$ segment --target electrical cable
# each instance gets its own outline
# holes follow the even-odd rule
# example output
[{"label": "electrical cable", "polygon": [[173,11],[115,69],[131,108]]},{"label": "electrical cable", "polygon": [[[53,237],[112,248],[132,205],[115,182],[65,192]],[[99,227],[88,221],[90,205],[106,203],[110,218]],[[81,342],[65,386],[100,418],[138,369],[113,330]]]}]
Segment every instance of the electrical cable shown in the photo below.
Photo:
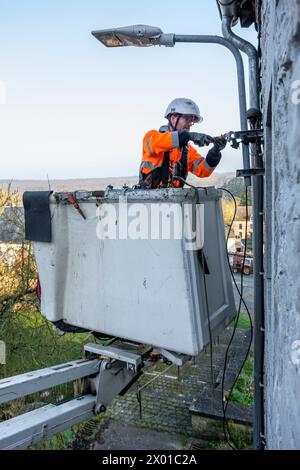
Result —
[{"label": "electrical cable", "polygon": [[[234,450],[238,450],[239,448],[236,442],[230,432],[228,422],[226,418],[226,414],[229,402],[236,383],[248,358],[253,338],[253,326],[252,319],[247,306],[243,298],[243,283],[244,267],[247,248],[247,235],[248,213],[248,198],[247,187],[246,190],[246,198],[246,214],[245,237],[245,244],[241,274],[241,290],[239,290],[232,271],[229,258],[228,247],[226,250],[228,263],[233,280],[240,298],[238,310],[232,335],[226,349],[223,371],[222,382],[222,396],[223,418],[223,428],[225,437],[230,447]],[[229,350],[235,335],[239,319],[242,302],[244,305],[249,318],[250,326],[250,338],[248,347],[246,352],[245,357],[227,397],[226,404],[224,398],[224,392],[225,378],[228,359]],[[222,190],[228,192],[233,199],[235,206],[234,215],[230,225],[227,237],[227,243],[230,233],[236,214],[237,207],[235,198],[231,192],[225,188],[219,188]],[[230,441],[234,444],[234,448]]]},{"label": "electrical cable", "polygon": [[207,188],[206,187],[196,186],[193,185],[189,183],[183,178],[179,176],[178,175],[177,179],[181,180],[183,183],[187,185],[196,190],[200,189],[204,189],[207,190]]},{"label": "electrical cable", "polygon": [[[213,341],[211,325],[209,310],[209,306],[208,297],[207,291],[206,276],[204,268],[205,264],[205,260],[203,251],[202,249],[200,254],[201,258],[203,273],[203,280],[205,297],[206,309],[208,327],[209,339],[209,343],[210,365],[211,387],[212,391],[213,391],[215,384],[214,380],[213,367],[213,344],[212,346]],[[197,187],[190,184],[185,181],[182,177],[177,177],[185,184],[186,184],[196,190],[197,199],[197,203],[199,203],[199,196],[198,189],[207,189],[203,187]]]},{"label": "electrical cable", "polygon": [[[208,326],[209,338],[210,361],[210,365],[211,387],[213,392],[214,387],[214,383],[213,364],[213,355],[212,340],[213,342],[212,334],[210,318],[209,309],[209,308],[206,279],[206,275],[204,267],[205,267],[205,261],[204,257],[203,250],[201,250],[201,254],[202,265],[203,275],[204,289],[205,295],[206,309]],[[197,200],[199,196],[197,191],[197,193]]]},{"label": "electrical cable", "polygon": [[[222,401],[223,417],[223,427],[224,435],[230,447],[234,450],[238,448],[238,447],[231,435],[226,417],[226,408],[224,400],[224,391],[225,377],[227,364],[227,360],[230,346],[233,341],[239,319],[240,311],[240,303],[236,318],[232,335],[226,349],[223,370],[221,390]],[[228,241],[232,226],[235,219],[237,208],[236,202],[235,198],[230,191],[224,188],[222,189],[226,191],[232,196],[234,204],[234,213],[228,232],[226,242],[226,248],[227,260],[229,264],[231,275],[232,272],[229,259],[228,250]],[[240,297],[240,302],[242,298],[242,288],[240,293],[238,289]],[[233,447],[229,439],[233,442],[235,447]],[[234,276],[232,276],[234,280],[235,282]],[[237,285],[235,281],[236,289]]]},{"label": "electrical cable", "polygon": [[[205,263],[204,254],[202,249],[200,254],[202,263],[203,271],[204,290],[205,294],[206,309],[208,326],[209,338],[210,361],[210,365],[211,387],[213,391],[215,385],[214,381],[213,366],[213,344],[212,346],[213,341],[211,325],[210,317],[209,312],[209,307],[207,290],[206,277],[204,269]],[[197,201],[199,204],[199,196],[198,189],[207,189],[204,187],[197,187],[190,184],[185,180],[181,177],[179,177],[180,180],[189,186],[196,190],[197,197]]]},{"label": "electrical cable", "polygon": [[[253,322],[247,305],[243,297],[243,283],[244,269],[247,247],[248,210],[248,197],[247,186],[245,189],[246,214],[245,235],[245,245],[242,264],[241,277],[241,289],[239,289],[231,268],[228,250],[228,241],[231,229],[236,216],[237,208],[236,200],[233,194],[228,189],[220,187],[222,188],[218,188],[230,194],[233,200],[235,208],[234,213],[227,236],[226,243],[226,252],[229,269],[236,289],[240,298],[239,305],[235,322],[232,335],[226,349],[222,379],[222,394],[223,422],[223,428],[225,437],[230,447],[234,450],[239,450],[238,446],[230,432],[228,422],[226,418],[226,414],[232,393],[236,383],[249,356],[253,338]],[[246,310],[250,324],[250,338],[245,357],[231,388],[225,404],[224,397],[224,391],[225,379],[229,350],[234,338],[239,320],[242,302]],[[207,189],[204,187],[197,187],[189,183],[179,176],[179,179],[192,188],[196,190],[201,189]],[[211,362],[212,360],[212,345],[210,342],[211,348]],[[234,446],[231,445],[230,438]],[[210,326],[210,319],[209,324]],[[212,368],[212,361],[211,366]]]}]

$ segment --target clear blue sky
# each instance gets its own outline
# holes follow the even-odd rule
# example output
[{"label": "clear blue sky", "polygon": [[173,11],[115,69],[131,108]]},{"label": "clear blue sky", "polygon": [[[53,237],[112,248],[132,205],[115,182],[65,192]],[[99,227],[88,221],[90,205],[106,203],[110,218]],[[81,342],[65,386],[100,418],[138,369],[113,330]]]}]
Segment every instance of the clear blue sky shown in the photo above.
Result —
[{"label": "clear blue sky", "polygon": [[[0,130],[1,178],[28,179],[58,178],[136,175],[141,156],[141,143],[144,133],[165,123],[163,114],[168,103],[175,97],[189,97],[197,101],[205,121],[200,125],[194,126],[193,130],[215,135],[239,128],[237,89],[235,63],[231,53],[221,46],[212,45],[176,44],[174,48],[157,47],[145,48],[130,47],[110,49],[103,46],[89,33],[93,30],[135,24],[147,24],[160,27],[163,31],[181,34],[221,34],[221,24],[215,0],[157,1],[141,0],[137,1],[65,0],[40,1],[2,0],[0,23],[0,84],[6,87],[6,102],[0,105]],[[232,171],[242,166],[241,152],[228,148],[217,171]],[[255,28],[241,29],[238,25],[234,31],[256,44]]]}]

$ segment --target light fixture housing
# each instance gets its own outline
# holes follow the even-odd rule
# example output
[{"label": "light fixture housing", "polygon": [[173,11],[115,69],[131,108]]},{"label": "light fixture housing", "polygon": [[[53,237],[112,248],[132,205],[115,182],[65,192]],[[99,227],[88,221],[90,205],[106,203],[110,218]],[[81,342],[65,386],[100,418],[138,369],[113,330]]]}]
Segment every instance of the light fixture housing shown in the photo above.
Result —
[{"label": "light fixture housing", "polygon": [[148,47],[154,45],[162,45],[171,47],[174,46],[174,34],[164,34],[160,28],[146,25],[133,25],[124,27],[92,31],[92,35],[107,47],[121,47],[125,46]]}]

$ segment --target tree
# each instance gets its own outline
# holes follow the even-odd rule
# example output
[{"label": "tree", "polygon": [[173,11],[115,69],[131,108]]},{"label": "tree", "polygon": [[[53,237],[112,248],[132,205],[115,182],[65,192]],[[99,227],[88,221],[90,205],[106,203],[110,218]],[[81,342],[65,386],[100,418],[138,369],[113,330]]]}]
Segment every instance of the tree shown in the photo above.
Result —
[{"label": "tree", "polygon": [[[223,185],[225,189],[229,190],[235,197],[235,198],[239,198],[239,201],[237,201],[237,205],[241,205],[244,206],[246,201],[246,190],[244,180],[244,178],[239,177],[228,180],[224,185]],[[249,188],[248,189],[248,205],[252,204],[251,192]],[[230,195],[224,194],[225,199],[230,199]]]}]

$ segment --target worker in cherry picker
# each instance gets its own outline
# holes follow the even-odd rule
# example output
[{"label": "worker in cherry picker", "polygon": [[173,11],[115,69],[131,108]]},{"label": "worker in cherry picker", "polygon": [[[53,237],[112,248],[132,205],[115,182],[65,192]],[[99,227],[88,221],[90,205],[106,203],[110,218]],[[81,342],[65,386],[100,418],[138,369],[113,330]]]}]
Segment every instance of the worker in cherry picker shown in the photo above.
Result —
[{"label": "worker in cherry picker", "polygon": [[[160,127],[159,131],[151,130],[147,132],[143,140],[143,153],[140,168],[139,183],[142,188],[153,189],[161,187],[182,187],[187,176],[188,172],[190,172],[201,178],[210,176],[219,163],[221,158],[221,151],[226,147],[226,140],[221,137],[212,138],[209,135],[190,131],[191,126],[196,123],[200,123],[203,119],[200,114],[200,111],[196,103],[190,99],[182,98],[175,98],[168,106],[164,116],[168,121],[168,125]],[[197,146],[201,147],[209,145],[213,143],[213,147],[209,150],[205,158],[197,152],[195,148],[187,142],[193,141]]]}]

